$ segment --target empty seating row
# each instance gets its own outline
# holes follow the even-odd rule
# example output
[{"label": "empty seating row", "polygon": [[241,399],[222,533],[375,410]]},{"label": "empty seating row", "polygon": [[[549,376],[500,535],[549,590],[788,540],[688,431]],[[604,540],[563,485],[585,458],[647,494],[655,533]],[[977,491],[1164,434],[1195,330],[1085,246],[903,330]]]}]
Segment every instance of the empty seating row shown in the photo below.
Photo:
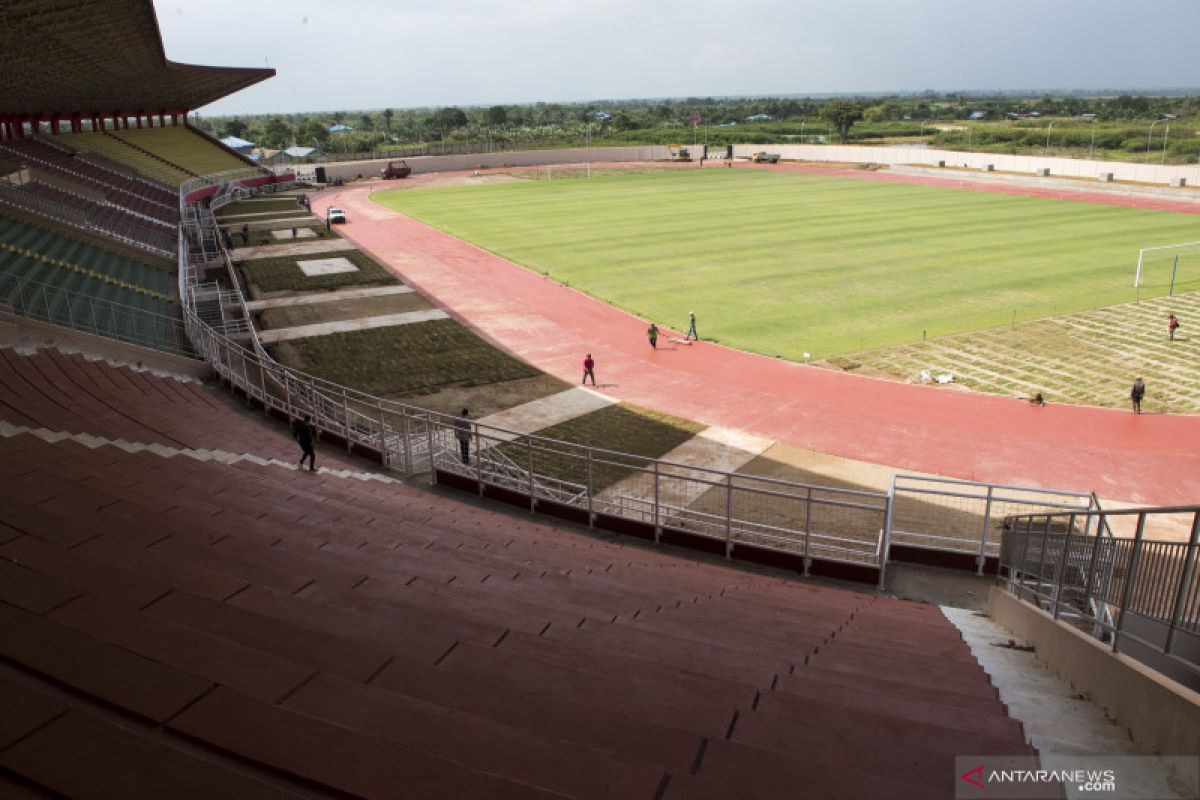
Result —
[{"label": "empty seating row", "polygon": [[16,159],[22,162],[83,183],[93,188],[99,188],[110,202],[149,217],[171,224],[178,220],[177,197],[163,188],[101,166],[82,157],[74,156],[65,150],[36,139],[26,139],[0,144],[0,156]]},{"label": "empty seating row", "polygon": [[[21,678],[0,670],[0,704],[11,710],[0,730],[0,775],[60,796],[91,792],[136,796],[229,792],[241,796],[571,797],[582,798],[954,797],[956,753],[1034,754],[959,635],[935,607],[787,581],[546,525],[522,514],[501,514],[412,486],[258,465],[96,447],[13,432],[0,437],[0,481],[11,501],[0,506],[0,656]],[[201,387],[46,350],[31,356],[0,350],[0,417],[13,423],[87,428],[99,435],[217,449],[234,437],[264,456],[296,449],[285,433],[241,416]]]},{"label": "empty seating row", "polygon": [[197,133],[188,127],[168,127],[134,130],[113,131],[113,136],[157,155],[197,175],[202,175],[247,168],[248,164],[218,144]]},{"label": "empty seating row", "polygon": [[193,176],[187,171],[155,157],[108,133],[102,132],[93,133],[61,134],[56,138],[72,149],[86,153],[95,153],[131,168],[143,175],[170,188],[175,188]]},{"label": "empty seating row", "polygon": [[116,206],[103,204],[60,188],[38,181],[32,181],[15,190],[19,198],[33,195],[48,203],[75,210],[82,213],[87,224],[107,234],[126,240],[137,241],[167,253],[173,253],[177,246],[177,237],[174,225],[144,218]]}]

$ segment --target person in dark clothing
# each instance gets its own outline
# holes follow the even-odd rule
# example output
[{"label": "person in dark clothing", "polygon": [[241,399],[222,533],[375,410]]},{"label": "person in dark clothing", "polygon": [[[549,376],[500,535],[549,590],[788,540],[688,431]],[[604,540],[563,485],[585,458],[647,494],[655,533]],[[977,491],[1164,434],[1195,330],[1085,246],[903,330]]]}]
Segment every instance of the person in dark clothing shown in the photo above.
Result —
[{"label": "person in dark clothing", "polygon": [[1178,319],[1174,313],[1170,312],[1168,315],[1168,338],[1173,341],[1175,337],[1176,332],[1180,325]]},{"label": "person in dark clothing", "polygon": [[656,324],[652,322],[649,327],[647,333],[649,342],[652,348],[656,349],[657,345],[658,331]]},{"label": "person in dark clothing", "polygon": [[292,432],[293,437],[297,440],[302,450],[302,456],[298,465],[302,470],[306,458],[309,462],[309,471],[315,471],[314,431],[310,424],[311,416],[306,414],[303,420],[297,420],[293,423]]},{"label": "person in dark clothing", "polygon": [[242,228],[242,234],[244,246],[249,246],[249,228],[248,224],[244,224]]},{"label": "person in dark clothing", "polygon": [[1137,377],[1132,386],[1130,396],[1134,413],[1141,414],[1141,403],[1145,393],[1145,385],[1141,377]]},{"label": "person in dark clothing", "polygon": [[585,386],[590,376],[594,387],[596,384],[594,370],[595,362],[590,353],[588,353],[583,363],[583,380],[582,382]]},{"label": "person in dark clothing", "polygon": [[455,419],[455,434],[459,443],[462,462],[465,465],[469,464],[469,455],[471,432],[471,425],[469,417],[469,412],[467,408],[463,408],[460,416]]}]

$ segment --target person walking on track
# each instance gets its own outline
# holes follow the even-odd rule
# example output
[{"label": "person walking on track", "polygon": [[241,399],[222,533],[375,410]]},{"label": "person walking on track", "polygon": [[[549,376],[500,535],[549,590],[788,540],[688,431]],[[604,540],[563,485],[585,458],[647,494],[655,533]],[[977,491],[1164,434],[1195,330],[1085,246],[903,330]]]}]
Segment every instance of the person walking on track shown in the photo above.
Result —
[{"label": "person walking on track", "polygon": [[583,362],[583,380],[582,382],[585,386],[590,376],[594,387],[596,383],[594,373],[595,362],[589,352]]},{"label": "person walking on track", "polygon": [[299,468],[303,470],[304,460],[309,460],[309,471],[315,471],[314,432],[310,424],[311,416],[306,414],[302,420],[295,420],[292,429],[292,434],[302,449],[302,456],[299,462]]},{"label": "person walking on track", "polygon": [[689,326],[685,338],[685,342],[694,339],[698,341],[699,339],[696,326],[696,317],[694,311],[689,311]]},{"label": "person walking on track", "polygon": [[656,349],[657,345],[658,329],[655,323],[651,322],[647,332],[649,342],[652,348]]},{"label": "person walking on track", "polygon": [[1142,378],[1138,377],[1134,382],[1131,389],[1130,396],[1134,413],[1141,414],[1141,403],[1145,393],[1145,385]]}]

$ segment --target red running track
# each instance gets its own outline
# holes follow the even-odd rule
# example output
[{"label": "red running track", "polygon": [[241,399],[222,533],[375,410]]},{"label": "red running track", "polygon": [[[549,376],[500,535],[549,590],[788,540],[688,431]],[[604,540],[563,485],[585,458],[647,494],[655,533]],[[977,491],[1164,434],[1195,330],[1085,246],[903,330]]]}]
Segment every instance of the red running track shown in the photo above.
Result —
[{"label": "red running track", "polygon": [[[374,183],[323,192],[313,206],[319,215],[331,204],[345,209],[350,220],[341,232],[485,338],[568,382],[580,379],[585,352],[594,354],[600,391],[620,399],[712,425],[721,425],[818,452],[951,477],[1096,492],[1102,498],[1159,506],[1200,502],[1200,417],[1156,414],[1051,404],[1039,409],[1022,400],[875,379],[792,363],[705,343],[689,347],[671,344],[652,351],[645,338],[646,322],[370,201],[368,192],[390,187]],[[862,177],[879,174],[845,170],[847,176]]]}]

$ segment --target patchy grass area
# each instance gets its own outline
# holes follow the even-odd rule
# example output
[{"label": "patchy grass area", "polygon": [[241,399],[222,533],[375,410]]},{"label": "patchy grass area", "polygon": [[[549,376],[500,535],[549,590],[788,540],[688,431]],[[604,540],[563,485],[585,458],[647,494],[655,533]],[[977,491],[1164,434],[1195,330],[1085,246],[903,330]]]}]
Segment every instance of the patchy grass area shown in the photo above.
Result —
[{"label": "patchy grass area", "polygon": [[[1139,247],[1200,240],[1200,216],[947,188],[761,170],[664,169],[579,179],[523,181],[441,189],[410,188],[373,194],[376,201],[659,323],[683,328],[689,309],[697,312],[700,335],[738,348],[800,360],[805,352],[821,358],[1003,324],[1068,312],[1133,300],[1132,277]],[[1165,283],[1146,293],[1165,293]]]},{"label": "patchy grass area", "polygon": [[[305,291],[317,289],[326,290],[355,285],[387,285],[399,283],[397,279],[360,250],[347,251],[300,256],[285,256],[242,262],[239,265],[246,283],[256,288],[261,293],[289,290]],[[357,267],[359,271],[307,277],[296,262],[300,261],[344,257]]]},{"label": "patchy grass area", "polygon": [[283,198],[260,199],[237,201],[221,208],[217,213],[217,217],[235,216],[245,214],[282,212],[293,211],[307,211],[297,201],[295,197]]},{"label": "patchy grass area", "polygon": [[[282,239],[277,239],[270,230],[249,230],[249,246],[278,245],[292,242],[290,234],[291,226],[281,225],[276,229],[288,231],[289,235]],[[296,225],[297,231],[304,229],[313,231],[316,237],[308,236],[302,239],[296,239],[296,241],[312,241],[338,238],[337,234],[326,229],[324,225],[313,225]],[[241,226],[232,224],[226,226],[233,237],[236,245],[244,247],[241,231]]]},{"label": "patchy grass area", "polygon": [[448,386],[479,386],[533,377],[540,374],[537,369],[491,346],[453,320],[443,320],[334,334],[291,341],[289,349],[299,361],[295,366],[325,379],[378,396],[413,397]]},{"label": "patchy grass area", "polygon": [[[609,406],[538,431],[536,436],[648,458],[658,458],[682,444],[705,428],[701,424],[627,404]],[[534,472],[582,485],[587,483],[588,464],[585,458],[535,450]],[[597,456],[592,462],[592,481],[595,491],[599,492],[631,474],[636,467],[646,466],[640,460],[620,456],[606,457]],[[528,449],[524,437],[498,447],[523,468],[528,466]],[[583,450],[578,450],[576,456],[583,456]]]},{"label": "patchy grass area", "polygon": [[[933,375],[953,373],[954,384],[989,393],[1029,398],[1040,391],[1048,402],[1127,408],[1130,386],[1136,376],[1144,377],[1147,386],[1143,409],[1149,412],[1200,413],[1200,291],[1181,295],[1113,306],[1092,311],[943,338],[820,362],[820,366],[838,369],[852,369],[917,382],[924,370]],[[1182,324],[1173,342],[1167,339],[1167,312],[1176,312]]]}]

